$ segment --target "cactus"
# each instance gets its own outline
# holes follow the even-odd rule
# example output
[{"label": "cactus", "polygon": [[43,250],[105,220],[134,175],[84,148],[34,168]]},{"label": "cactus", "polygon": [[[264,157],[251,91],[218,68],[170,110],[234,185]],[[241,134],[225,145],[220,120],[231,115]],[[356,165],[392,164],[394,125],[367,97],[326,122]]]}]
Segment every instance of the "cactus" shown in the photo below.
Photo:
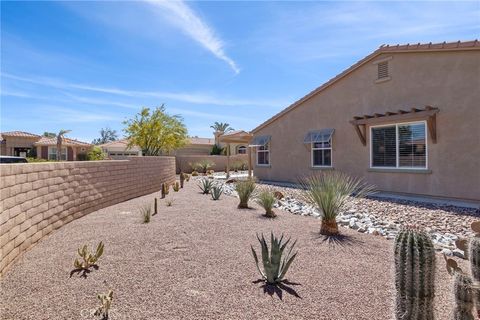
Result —
[{"label": "cactus", "polygon": [[199,175],[198,172],[199,171],[193,170],[191,174],[193,176],[198,176]]},{"label": "cactus", "polygon": [[81,248],[80,247],[77,251],[79,255],[83,260],[82,262],[76,258],[74,262],[74,266],[76,269],[87,270],[91,267],[95,267],[98,260],[102,255],[104,250],[104,246],[103,242],[100,242],[97,246],[95,254],[91,254],[88,250],[88,248],[86,244]]},{"label": "cactus", "polygon": [[269,255],[269,249],[263,234],[261,239],[257,236],[257,238],[261,245],[261,251],[263,267],[264,271],[261,270],[259,266],[259,261],[256,252],[252,245],[251,247],[252,253],[258,270],[264,280],[269,284],[275,285],[276,284],[282,282],[285,275],[298,252],[295,252],[292,256],[292,251],[296,243],[296,241],[290,246],[282,261],[282,256],[290,240],[290,239],[283,243],[282,244],[283,234],[279,240],[271,232],[271,250]]},{"label": "cactus", "polygon": [[100,305],[97,309],[94,314],[96,316],[101,316],[103,320],[105,320],[109,319],[109,310],[110,310],[113,298],[113,292],[114,291],[110,290],[106,293],[102,293],[97,295],[97,297],[100,301]]},{"label": "cactus", "polygon": [[188,174],[184,174],[187,176],[185,177],[187,182],[189,182],[191,176]]},{"label": "cactus", "polygon": [[163,183],[161,189],[161,197],[162,199],[166,197],[165,196],[169,194],[169,185],[167,183]]},{"label": "cactus", "polygon": [[211,195],[213,200],[219,200],[221,195],[223,192],[223,187],[219,186],[213,186],[211,189]]},{"label": "cactus", "polygon": [[158,207],[157,198],[154,198],[154,211],[153,215],[156,215],[158,212]]},{"label": "cactus", "polygon": [[178,192],[180,189],[180,185],[178,181],[176,181],[172,188],[173,188],[174,192]]},{"label": "cactus", "polygon": [[395,280],[396,292],[396,319],[402,320],[433,319],[433,310],[435,270],[435,250],[431,239],[427,233],[415,227],[408,226],[400,230],[395,240],[395,269],[396,275]]},{"label": "cactus", "polygon": [[185,173],[181,172],[180,175],[180,188],[183,188],[184,186],[184,182],[186,178],[185,175]]},{"label": "cactus", "polygon": [[473,282],[471,277],[462,272],[455,272],[454,279],[455,306],[452,319],[457,320],[474,320],[473,311],[474,304],[473,300],[474,296]]},{"label": "cactus", "polygon": [[[480,318],[480,290],[479,286],[480,282],[480,221],[476,221],[471,224],[471,229],[475,232],[475,236],[471,240],[463,239],[458,239],[455,243],[458,248],[464,251],[465,260],[467,258],[470,262],[470,266],[472,277],[470,280],[472,282],[472,286],[471,291],[473,292],[473,296],[472,300],[475,301],[477,312],[477,317]],[[451,259],[447,259],[447,269],[450,262],[450,265],[457,264]],[[467,283],[464,279],[462,283]],[[457,292],[454,296],[458,297]],[[461,271],[458,267],[457,269]]]}]

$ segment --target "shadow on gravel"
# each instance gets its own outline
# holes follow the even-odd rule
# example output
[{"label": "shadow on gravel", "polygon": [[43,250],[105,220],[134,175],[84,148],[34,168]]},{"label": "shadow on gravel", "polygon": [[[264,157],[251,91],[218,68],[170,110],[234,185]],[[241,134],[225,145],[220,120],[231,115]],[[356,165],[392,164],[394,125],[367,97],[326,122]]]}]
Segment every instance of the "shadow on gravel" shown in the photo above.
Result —
[{"label": "shadow on gravel", "polygon": [[275,294],[277,295],[279,299],[283,301],[283,293],[284,291],[291,295],[296,296],[294,297],[302,299],[301,297],[292,286],[301,286],[301,284],[284,280],[282,282],[278,283],[275,285],[265,283],[265,279],[259,279],[252,282],[255,284],[262,283],[263,283],[263,285],[259,287],[262,288],[265,295],[266,294],[272,296]]},{"label": "shadow on gravel", "polygon": [[364,242],[358,239],[351,236],[342,234],[331,236],[327,236],[316,233],[316,238],[321,240],[321,242],[329,245],[330,246],[335,247],[339,246],[342,247],[348,247],[356,245],[362,245]]},{"label": "shadow on gravel", "polygon": [[[79,268],[77,269],[73,269],[70,273],[70,278],[75,274],[80,274],[80,277],[87,278],[88,274],[92,271],[89,269],[85,269]],[[93,265],[92,268],[96,270],[100,269],[99,268],[97,265]]]}]

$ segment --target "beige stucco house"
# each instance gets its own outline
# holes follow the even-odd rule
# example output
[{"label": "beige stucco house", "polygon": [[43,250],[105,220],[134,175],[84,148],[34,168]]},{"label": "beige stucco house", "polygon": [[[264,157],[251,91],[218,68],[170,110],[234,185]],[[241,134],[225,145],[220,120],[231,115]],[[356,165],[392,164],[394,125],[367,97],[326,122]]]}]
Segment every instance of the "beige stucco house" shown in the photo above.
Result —
[{"label": "beige stucco house", "polygon": [[[10,132],[5,132],[1,133],[0,142],[0,154],[10,156],[32,157],[40,159],[56,160],[57,140],[56,138],[43,137],[43,136],[21,131],[14,131]],[[68,138],[63,138],[62,150],[62,160],[72,161],[86,158],[86,154],[90,148],[91,144]]]},{"label": "beige stucco house", "polygon": [[104,144],[98,145],[107,156],[108,158],[113,159],[123,159],[129,156],[142,156],[142,151],[140,147],[134,146],[128,147],[128,141],[125,139],[109,142]]},{"label": "beige stucco house", "polygon": [[288,107],[253,130],[254,137],[251,144],[254,148],[255,176],[264,180],[297,182],[298,177],[326,170],[339,170],[364,178],[383,191],[480,201],[480,44],[477,40],[465,42],[383,46]]}]

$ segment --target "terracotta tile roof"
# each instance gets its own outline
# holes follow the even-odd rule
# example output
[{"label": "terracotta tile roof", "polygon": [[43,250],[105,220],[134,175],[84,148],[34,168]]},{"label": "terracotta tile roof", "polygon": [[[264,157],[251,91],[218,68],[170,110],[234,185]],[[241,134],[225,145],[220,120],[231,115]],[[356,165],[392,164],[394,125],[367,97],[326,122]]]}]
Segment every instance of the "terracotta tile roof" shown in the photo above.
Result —
[{"label": "terracotta tile roof", "polygon": [[123,140],[119,140],[113,141],[98,145],[98,146],[103,147],[117,147],[126,146],[128,143],[129,142],[125,139],[121,139]]},{"label": "terracotta tile roof", "polygon": [[255,128],[250,132],[254,133],[266,126],[295,108],[301,104],[338,81],[352,72],[381,54],[386,53],[424,52],[449,51],[480,50],[480,43],[477,39],[472,41],[442,42],[444,43],[411,44],[383,45],[373,52],[323,84],[289,106],[278,113]]},{"label": "terracotta tile roof", "polygon": [[35,134],[30,133],[21,131],[12,131],[10,132],[2,132],[1,135],[3,137],[25,137],[36,138],[40,138],[40,136]]},{"label": "terracotta tile roof", "polygon": [[[83,142],[76,140],[68,138],[64,138],[63,141],[63,145],[66,146],[91,146],[91,144],[89,143]],[[38,145],[45,145],[43,146],[50,145],[56,145],[57,143],[57,138],[55,137],[51,138],[47,137],[41,137],[41,139],[33,144]]]},{"label": "terracotta tile roof", "polygon": [[188,139],[190,144],[210,145],[214,145],[216,140],[209,138],[190,137],[189,137]]}]

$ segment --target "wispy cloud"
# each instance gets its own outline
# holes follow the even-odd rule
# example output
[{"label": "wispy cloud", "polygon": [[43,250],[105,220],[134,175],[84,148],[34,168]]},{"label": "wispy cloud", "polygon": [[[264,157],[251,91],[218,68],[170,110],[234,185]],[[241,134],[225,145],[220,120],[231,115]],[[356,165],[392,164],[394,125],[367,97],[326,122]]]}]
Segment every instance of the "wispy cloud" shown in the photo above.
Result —
[{"label": "wispy cloud", "polygon": [[223,41],[216,35],[214,30],[201,18],[183,1],[152,0],[145,1],[159,10],[163,17],[168,18],[171,23],[179,28],[186,34],[205,48],[218,58],[226,62],[237,75],[240,71],[240,69],[233,59],[232,59],[225,53]]},{"label": "wispy cloud", "polygon": [[[19,76],[7,73],[2,73],[1,76],[13,80],[31,83],[42,86],[46,86],[66,90],[77,90],[88,91],[112,95],[122,96],[134,98],[146,98],[167,99],[195,104],[207,104],[221,106],[249,106],[272,107],[282,107],[288,103],[284,100],[266,100],[262,99],[256,100],[242,99],[223,97],[217,97],[209,94],[197,93],[182,93],[155,91],[141,91],[99,86],[71,83],[63,80],[44,77]],[[100,104],[107,104],[133,108],[134,106],[120,102],[109,102],[105,100],[96,100]],[[72,97],[77,98],[79,102],[88,102],[88,100],[93,103],[93,99],[91,99],[70,95]]]}]

